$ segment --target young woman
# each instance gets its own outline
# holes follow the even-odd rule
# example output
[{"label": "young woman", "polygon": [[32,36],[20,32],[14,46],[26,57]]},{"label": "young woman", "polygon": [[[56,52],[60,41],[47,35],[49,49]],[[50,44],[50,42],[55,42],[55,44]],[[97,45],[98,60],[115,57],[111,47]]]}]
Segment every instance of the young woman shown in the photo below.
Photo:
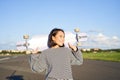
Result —
[{"label": "young woman", "polygon": [[36,72],[41,72],[45,70],[46,71],[46,75],[45,80],[73,80],[71,65],[81,65],[83,63],[83,59],[82,54],[78,49],[77,47],[72,45],[68,43],[69,47],[70,48],[65,48],[64,46],[65,34],[63,30],[62,29],[54,28],[50,33],[48,37],[48,46],[49,48],[43,51],[42,52],[41,54],[37,54],[38,49],[34,50],[31,56],[30,61],[31,69]]}]

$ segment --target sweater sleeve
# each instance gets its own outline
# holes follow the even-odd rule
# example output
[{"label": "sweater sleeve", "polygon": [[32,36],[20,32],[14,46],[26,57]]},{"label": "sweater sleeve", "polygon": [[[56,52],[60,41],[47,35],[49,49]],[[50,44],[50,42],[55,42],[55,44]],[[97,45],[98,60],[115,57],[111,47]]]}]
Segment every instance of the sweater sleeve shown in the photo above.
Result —
[{"label": "sweater sleeve", "polygon": [[44,55],[42,54],[31,54],[30,59],[30,66],[32,71],[36,72],[40,73],[38,72],[43,72],[46,68],[46,64]]},{"label": "sweater sleeve", "polygon": [[83,59],[82,52],[78,49],[77,51],[73,51],[72,49],[71,53],[73,54],[70,55],[71,61],[71,65],[82,65],[83,63]]}]

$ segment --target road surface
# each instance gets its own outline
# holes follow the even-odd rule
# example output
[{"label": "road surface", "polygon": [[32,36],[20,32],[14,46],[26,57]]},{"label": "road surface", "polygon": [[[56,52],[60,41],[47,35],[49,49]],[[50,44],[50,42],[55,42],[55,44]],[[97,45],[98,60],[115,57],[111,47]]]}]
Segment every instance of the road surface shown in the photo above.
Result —
[{"label": "road surface", "polygon": [[[120,62],[110,62],[104,61],[88,60],[84,60],[84,64],[81,66],[72,66],[74,80],[120,80]],[[0,80],[44,80],[44,72],[42,73],[33,73],[30,68],[29,61],[29,55],[22,55],[20,56],[12,56],[0,57]]]}]

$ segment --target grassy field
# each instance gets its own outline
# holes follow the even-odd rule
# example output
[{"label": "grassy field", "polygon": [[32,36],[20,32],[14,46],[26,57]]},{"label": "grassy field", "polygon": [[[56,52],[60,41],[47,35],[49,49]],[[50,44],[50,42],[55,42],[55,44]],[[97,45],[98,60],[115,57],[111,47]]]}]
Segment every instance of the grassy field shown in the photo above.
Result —
[{"label": "grassy field", "polygon": [[120,53],[118,52],[99,52],[95,53],[83,53],[84,60],[85,59],[99,60],[110,61],[120,62]]}]

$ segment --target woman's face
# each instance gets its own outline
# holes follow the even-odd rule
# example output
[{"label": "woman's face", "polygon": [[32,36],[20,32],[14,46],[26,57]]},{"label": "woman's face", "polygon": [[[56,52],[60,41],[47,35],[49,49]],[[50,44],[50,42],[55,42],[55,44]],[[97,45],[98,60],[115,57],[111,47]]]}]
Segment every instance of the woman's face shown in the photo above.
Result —
[{"label": "woman's face", "polygon": [[59,46],[63,46],[65,38],[65,35],[62,31],[58,31],[56,35],[54,36],[52,36],[52,40]]}]

